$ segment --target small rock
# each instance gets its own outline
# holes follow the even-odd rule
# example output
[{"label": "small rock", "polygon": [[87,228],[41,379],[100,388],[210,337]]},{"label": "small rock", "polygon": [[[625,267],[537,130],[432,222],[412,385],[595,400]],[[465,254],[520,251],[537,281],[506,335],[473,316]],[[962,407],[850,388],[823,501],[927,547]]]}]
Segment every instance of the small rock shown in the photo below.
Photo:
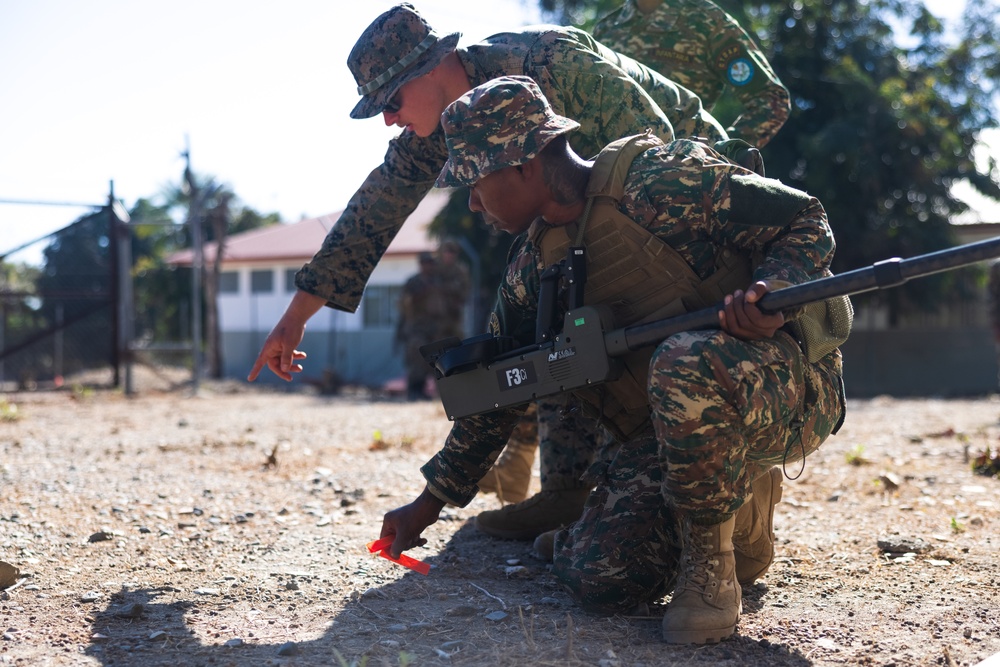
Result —
[{"label": "small rock", "polygon": [[388,632],[399,633],[406,632],[408,628],[406,624],[393,624],[387,627]]},{"label": "small rock", "polygon": [[149,636],[148,639],[152,641],[161,640],[166,640],[168,637],[168,633],[161,630],[152,632]]},{"label": "small rock", "polygon": [[502,620],[508,617],[508,613],[501,611],[495,611],[486,615],[485,618],[492,621],[497,622]]},{"label": "small rock", "polygon": [[16,582],[20,575],[19,569],[13,565],[4,561],[0,561],[0,589],[4,589],[10,587]]},{"label": "small rock", "polygon": [[520,565],[513,566],[508,566],[504,568],[505,575],[509,578],[522,578],[530,576],[530,571],[527,567]]},{"label": "small rock", "polygon": [[901,484],[901,481],[899,477],[893,473],[889,472],[886,472],[879,476],[879,480],[887,491],[892,492],[897,491]]},{"label": "small rock", "polygon": [[278,656],[294,656],[299,653],[299,649],[298,645],[294,642],[286,642],[279,647],[277,653]]},{"label": "small rock", "polygon": [[915,537],[894,536],[878,537],[877,544],[879,549],[884,552],[893,554],[918,553],[925,553],[931,549],[930,544],[921,538]]},{"label": "small rock", "polygon": [[81,602],[91,603],[97,601],[102,597],[102,593],[98,591],[89,591],[81,596]]},{"label": "small rock", "polygon": [[393,640],[383,640],[379,642],[379,645],[390,650],[395,651],[399,649],[401,645],[400,642]]},{"label": "small rock", "polygon": [[478,609],[469,605],[460,605],[449,609],[446,613],[447,616],[460,617],[468,617],[478,613]]},{"label": "small rock", "polygon": [[145,605],[141,603],[131,603],[123,606],[114,611],[113,615],[120,618],[130,618],[134,619],[142,616],[145,610]]},{"label": "small rock", "polygon": [[198,588],[193,591],[195,595],[203,595],[207,596],[212,595],[220,595],[220,590],[216,588],[201,587],[203,588]]},{"label": "small rock", "polygon": [[113,534],[109,532],[105,531],[101,531],[91,534],[88,538],[88,543],[94,543],[104,541],[108,541],[113,539]]},{"label": "small rock", "polygon": [[245,642],[242,638],[234,638],[225,642],[224,646],[231,647],[239,647],[243,646]]},{"label": "small rock", "polygon": [[369,599],[378,598],[385,599],[387,596],[385,592],[380,589],[376,588],[369,588],[364,591],[361,595],[361,599]]}]

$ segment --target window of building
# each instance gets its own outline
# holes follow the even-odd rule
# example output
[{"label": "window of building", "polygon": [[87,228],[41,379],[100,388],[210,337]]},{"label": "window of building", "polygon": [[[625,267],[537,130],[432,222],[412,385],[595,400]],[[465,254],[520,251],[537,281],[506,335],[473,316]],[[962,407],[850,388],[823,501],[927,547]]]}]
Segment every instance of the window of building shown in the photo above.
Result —
[{"label": "window of building", "polygon": [[239,294],[239,273],[236,271],[222,271],[219,276],[218,293],[221,294]]},{"label": "window of building", "polygon": [[251,272],[251,294],[273,293],[274,289],[274,272],[271,270],[255,270]]},{"label": "window of building", "polygon": [[398,285],[369,285],[366,289],[361,304],[364,328],[393,328],[398,320],[398,301],[401,293],[402,287]]},{"label": "window of building", "polygon": [[293,293],[297,291],[297,288],[295,284],[295,276],[298,270],[296,269],[286,269],[285,274],[285,293]]}]

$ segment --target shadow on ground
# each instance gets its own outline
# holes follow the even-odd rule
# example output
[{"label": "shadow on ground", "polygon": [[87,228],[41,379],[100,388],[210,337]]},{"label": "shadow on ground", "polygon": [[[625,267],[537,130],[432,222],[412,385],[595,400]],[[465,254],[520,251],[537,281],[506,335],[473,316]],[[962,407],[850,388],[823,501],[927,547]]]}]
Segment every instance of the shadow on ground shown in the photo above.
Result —
[{"label": "shadow on ground", "polygon": [[[172,588],[123,589],[111,596],[108,605],[93,617],[93,640],[85,652],[103,665],[185,666],[332,665],[592,665],[603,667],[664,664],[802,667],[812,662],[787,647],[738,636],[715,647],[671,647],[660,642],[658,617],[599,617],[582,612],[556,584],[541,562],[527,555],[523,543],[494,541],[467,524],[457,529],[437,555],[424,559],[434,566],[429,577],[410,572],[388,584],[352,594],[342,607],[329,597],[325,602],[336,607],[320,637],[297,642],[294,628],[287,634],[289,641],[259,640],[269,632],[261,612],[260,625],[246,624],[247,614]],[[746,597],[744,614],[756,614],[764,603],[760,591],[750,591]],[[384,567],[377,558],[362,567]],[[217,643],[205,643],[210,635],[218,636]],[[280,611],[272,610],[265,614],[280,617]],[[299,614],[313,611],[300,607]]]}]

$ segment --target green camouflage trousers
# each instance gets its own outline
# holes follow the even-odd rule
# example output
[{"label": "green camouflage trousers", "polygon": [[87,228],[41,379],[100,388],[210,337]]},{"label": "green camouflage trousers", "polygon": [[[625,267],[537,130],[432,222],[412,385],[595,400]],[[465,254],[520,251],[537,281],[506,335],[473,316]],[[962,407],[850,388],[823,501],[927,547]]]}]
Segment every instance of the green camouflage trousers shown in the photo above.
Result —
[{"label": "green camouflage trousers", "polygon": [[[752,479],[775,466],[804,461],[838,426],[843,417],[844,403],[839,350],[815,364],[807,364],[797,342],[783,332],[765,341],[744,342],[720,331],[683,332],[666,339],[655,351],[650,364],[649,395],[653,413],[653,429],[600,455],[605,463],[580,519],[555,536],[553,573],[586,609],[614,613],[660,599],[673,587],[679,551],[677,518],[685,515],[705,524],[725,520],[745,502]],[[786,471],[795,477],[798,467]]]},{"label": "green camouflage trousers", "polygon": [[508,442],[509,446],[517,448],[529,448],[537,445],[539,449],[541,489],[554,491],[576,489],[593,486],[582,478],[593,463],[600,446],[602,429],[597,426],[596,420],[584,415],[578,401],[569,393],[542,399],[530,404],[518,422]]},{"label": "green camouflage trousers", "polygon": [[545,490],[566,490],[592,486],[582,479],[593,463],[600,447],[603,429],[599,428],[595,419],[584,414],[578,400],[570,394],[563,394],[538,400],[537,414],[541,488]]}]

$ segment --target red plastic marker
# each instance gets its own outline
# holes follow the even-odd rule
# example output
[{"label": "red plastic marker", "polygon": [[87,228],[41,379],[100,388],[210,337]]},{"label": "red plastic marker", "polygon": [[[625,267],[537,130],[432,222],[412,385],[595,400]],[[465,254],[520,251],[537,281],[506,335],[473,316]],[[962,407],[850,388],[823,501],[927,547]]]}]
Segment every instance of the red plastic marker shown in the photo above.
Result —
[{"label": "red plastic marker", "polygon": [[387,550],[392,544],[394,540],[394,536],[388,536],[368,543],[367,547],[370,553],[378,552],[380,556],[386,559],[408,568],[424,575],[428,575],[430,568],[429,564],[412,558],[402,553],[399,558],[393,558]]}]

